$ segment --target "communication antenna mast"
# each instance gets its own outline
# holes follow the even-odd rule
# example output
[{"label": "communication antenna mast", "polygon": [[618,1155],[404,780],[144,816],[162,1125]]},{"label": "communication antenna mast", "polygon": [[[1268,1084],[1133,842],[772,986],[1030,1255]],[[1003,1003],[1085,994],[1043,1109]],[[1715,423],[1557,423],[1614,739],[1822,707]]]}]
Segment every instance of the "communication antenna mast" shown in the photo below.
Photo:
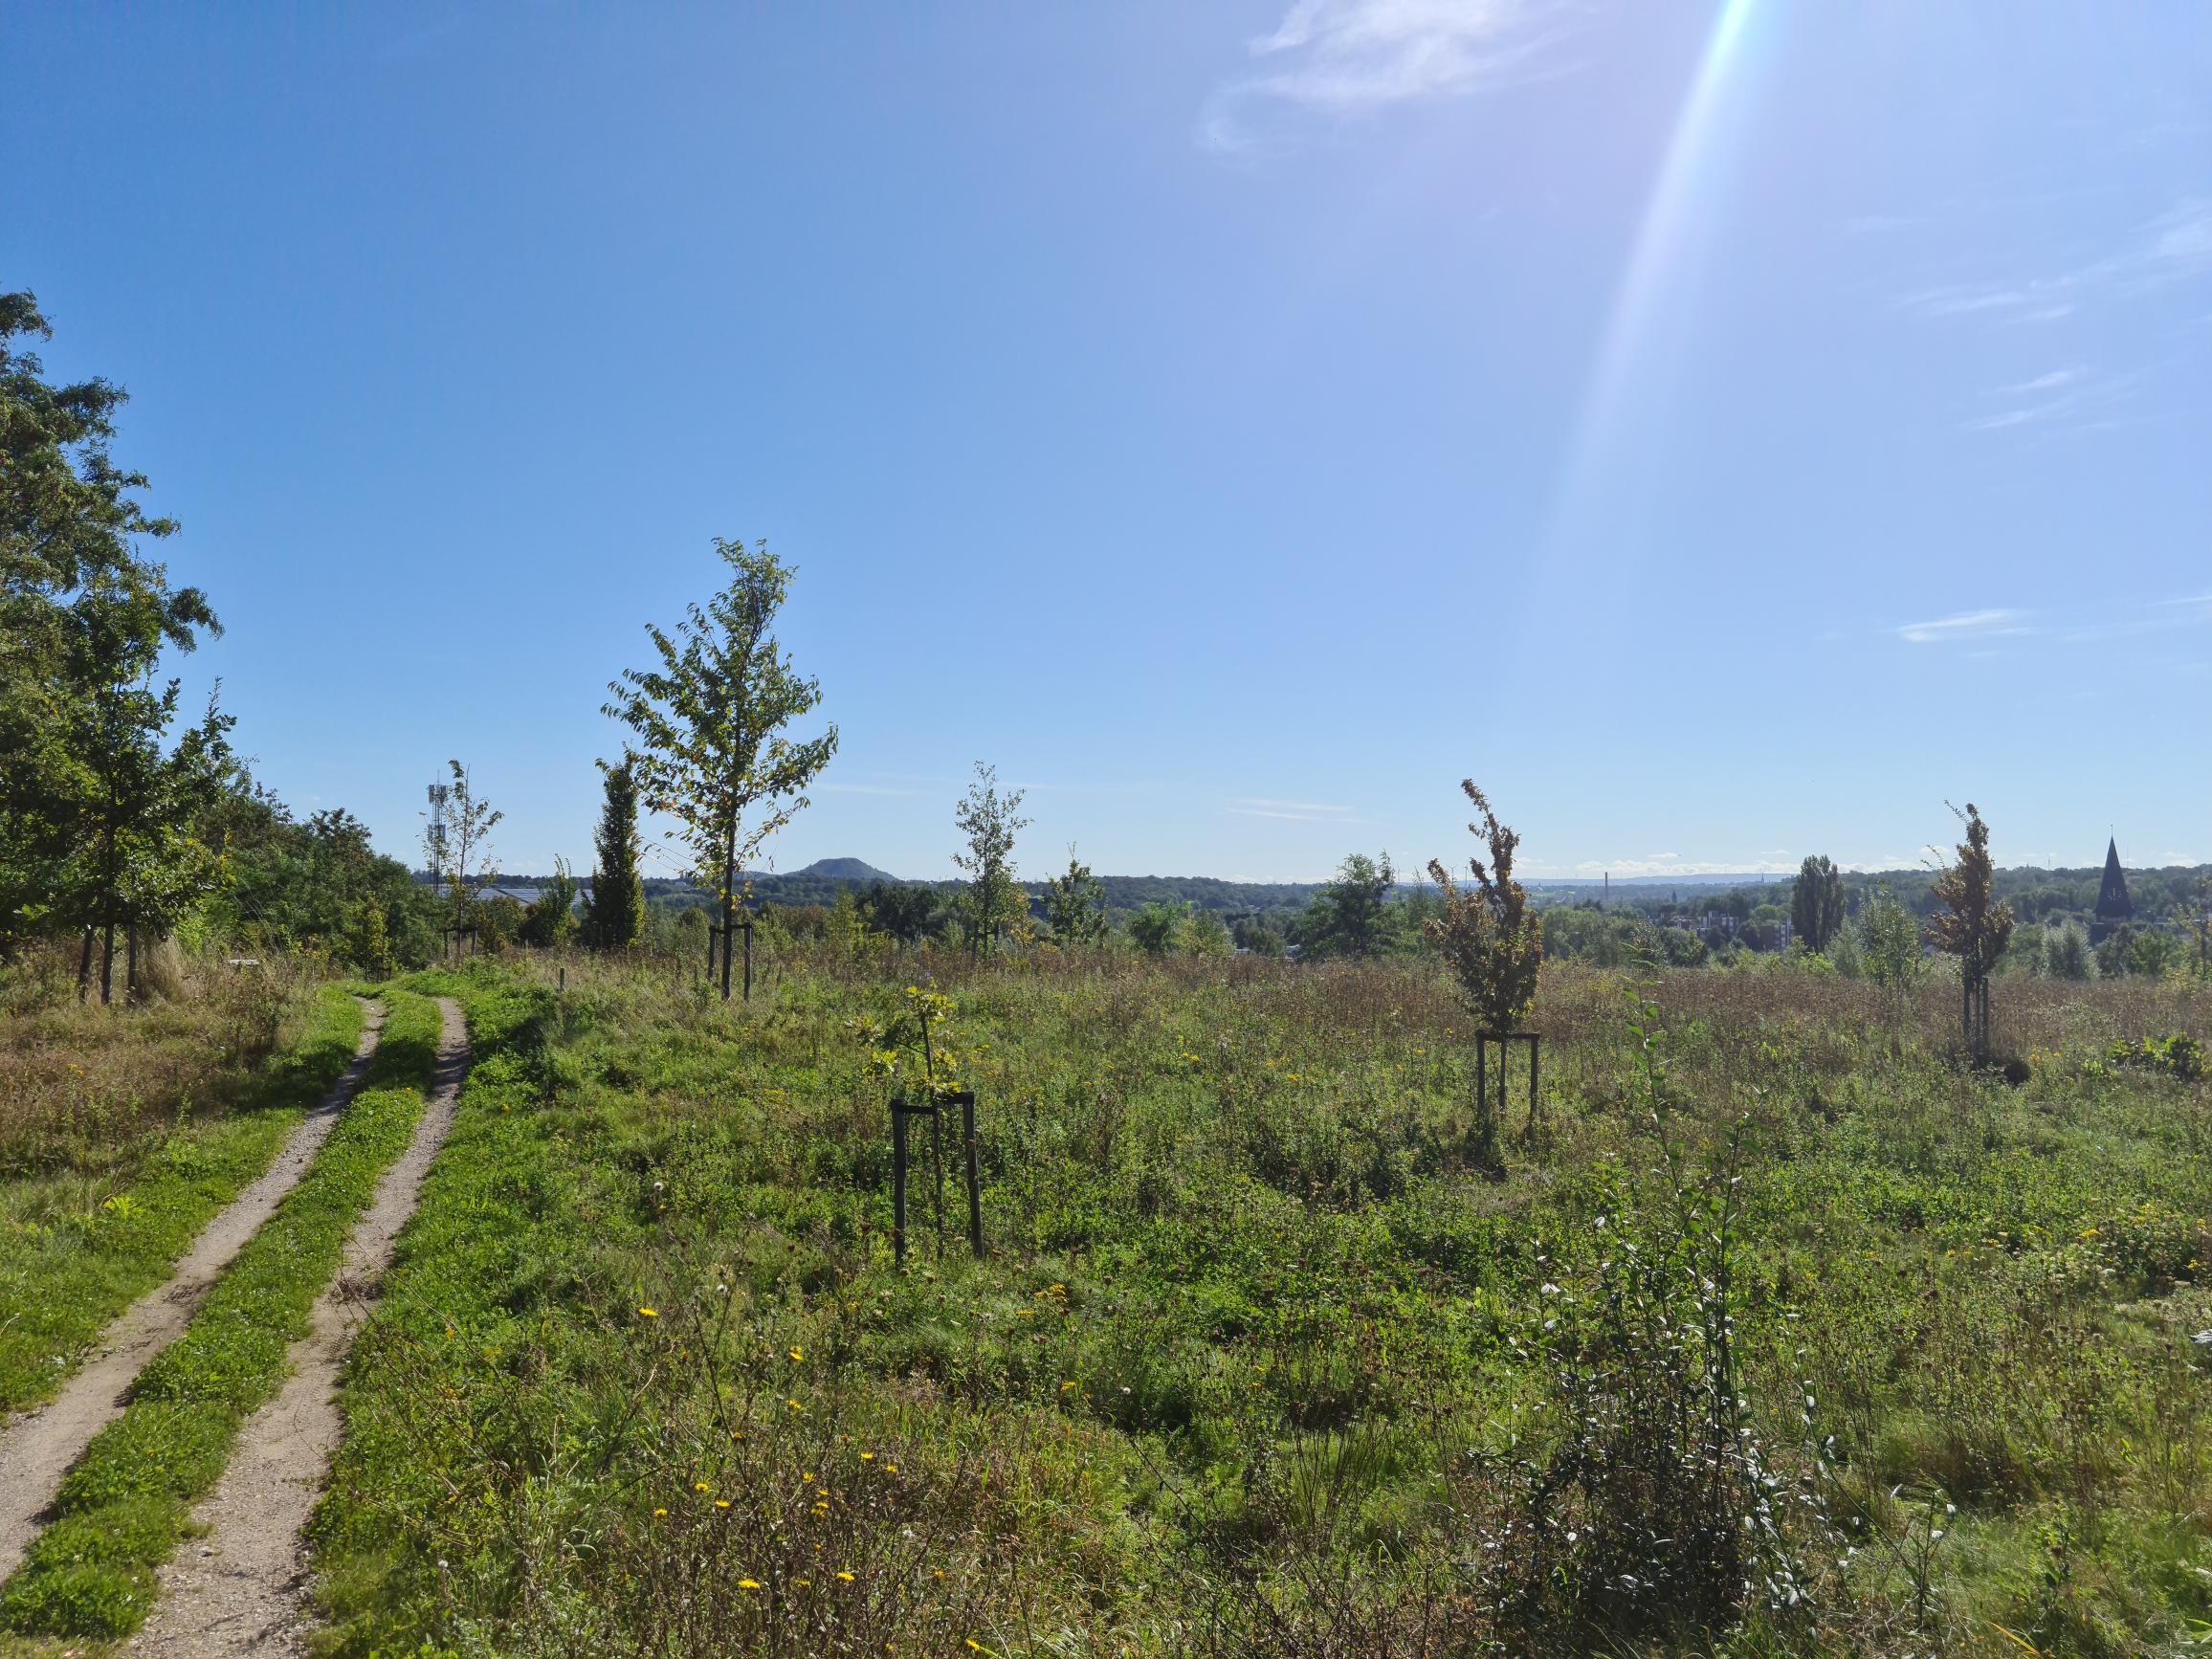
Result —
[{"label": "communication antenna mast", "polygon": [[448,831],[446,812],[452,792],[450,784],[432,783],[427,788],[429,828],[426,836],[426,849],[430,852],[433,878],[442,878],[447,849]]}]

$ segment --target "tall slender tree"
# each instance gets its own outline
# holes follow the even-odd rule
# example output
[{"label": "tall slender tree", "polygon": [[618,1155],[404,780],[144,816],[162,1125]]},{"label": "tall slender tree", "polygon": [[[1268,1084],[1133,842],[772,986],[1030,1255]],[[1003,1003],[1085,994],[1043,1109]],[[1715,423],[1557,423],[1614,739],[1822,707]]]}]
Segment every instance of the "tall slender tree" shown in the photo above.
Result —
[{"label": "tall slender tree", "polygon": [[1989,829],[1971,801],[1962,811],[1953,808],[1965,827],[1965,840],[1957,846],[1955,862],[1939,871],[1933,888],[1939,909],[1928,924],[1936,947],[1959,960],[1962,994],[1962,1039],[1974,1059],[1986,1059],[1990,1051],[1990,977],[2010,940],[2015,920],[2009,905],[1994,896],[1994,870],[1988,850]]},{"label": "tall slender tree", "polygon": [[650,623],[647,630],[660,663],[656,669],[623,672],[604,711],[632,727],[643,744],[632,763],[643,796],[651,808],[675,816],[699,868],[717,873],[724,944],[720,976],[723,1002],[731,998],[730,928],[734,925],[741,872],[771,835],[808,803],[802,791],[831,759],[838,740],[835,725],[804,743],[786,739],[784,728],[821,702],[817,681],[797,675],[770,630],[797,574],[765,547],[717,538],[716,550],[731,570],[730,584],[704,608],[690,606],[673,636]]},{"label": "tall slender tree", "polygon": [[1791,902],[1791,919],[1794,936],[1812,951],[1825,953],[1842,931],[1845,918],[1845,896],[1842,875],[1825,854],[1804,857],[1793,889]]},{"label": "tall slender tree", "polygon": [[643,935],[645,913],[637,823],[637,790],[633,756],[627,753],[619,764],[601,763],[604,785],[603,809],[595,834],[595,863],[584,923],[585,943],[597,950],[623,950],[633,946]]}]

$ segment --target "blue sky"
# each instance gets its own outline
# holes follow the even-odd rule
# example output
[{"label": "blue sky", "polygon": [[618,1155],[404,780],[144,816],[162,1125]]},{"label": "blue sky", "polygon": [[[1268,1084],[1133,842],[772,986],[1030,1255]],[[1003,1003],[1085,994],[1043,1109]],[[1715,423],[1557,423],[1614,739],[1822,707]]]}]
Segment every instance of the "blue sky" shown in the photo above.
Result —
[{"label": "blue sky", "polygon": [[1042,874],[1073,840],[1101,871],[1313,879],[1353,849],[1463,858],[1462,774],[1488,786],[1537,874],[1913,863],[1968,798],[1992,817],[2001,862],[2096,862],[2110,825],[2131,864],[2212,858],[2212,17],[2199,7],[1622,6],[1522,0],[1265,0],[1222,6],[0,8],[0,141],[11,162],[0,282],[33,289],[57,328],[48,367],[128,386],[122,453],[186,527],[166,556],[211,593],[230,632],[185,665],[193,685],[217,674],[259,773],[301,809],[343,803],[408,857],[425,785],[455,755],[508,815],[495,845],[510,870],[588,858],[605,683],[716,577],[710,537],[764,538],[802,572],[782,633],[843,736],[812,806],[774,846],[780,868],[852,853],[908,876],[951,874],[952,805],[977,758],[1030,789],[1022,868]]}]

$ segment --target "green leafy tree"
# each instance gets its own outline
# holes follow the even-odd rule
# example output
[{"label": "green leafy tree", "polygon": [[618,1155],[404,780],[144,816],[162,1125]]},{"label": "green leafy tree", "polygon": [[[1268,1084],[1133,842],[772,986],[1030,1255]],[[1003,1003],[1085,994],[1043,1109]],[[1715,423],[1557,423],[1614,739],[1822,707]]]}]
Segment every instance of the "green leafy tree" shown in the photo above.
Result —
[{"label": "green leafy tree", "polygon": [[1962,1039],[1975,1059],[1986,1059],[1990,1051],[1989,980],[2010,939],[2015,919],[2008,904],[1995,897],[1993,867],[1988,851],[1989,830],[1971,802],[1958,815],[1966,829],[1966,839],[1957,847],[1955,862],[1938,872],[1933,891],[1939,909],[1929,924],[1936,947],[1959,960],[1962,990]]},{"label": "green leafy tree", "polygon": [[2177,936],[2157,928],[2146,928],[2135,931],[2128,945],[2124,959],[2125,969],[2130,974],[2149,978],[2162,978],[2182,968],[2187,960],[2186,948]]},{"label": "green leafy tree", "polygon": [[564,943],[577,929],[573,907],[580,890],[564,858],[556,857],[554,874],[541,889],[537,900],[527,907],[517,934],[520,942],[538,948],[550,948]]},{"label": "green leafy tree", "polygon": [[1279,958],[1285,954],[1286,940],[1281,933],[1262,917],[1241,918],[1232,927],[1233,942],[1240,948],[1261,957]]},{"label": "green leafy tree", "polygon": [[1298,928],[1302,954],[1309,958],[1368,959],[1382,955],[1396,938],[1389,901],[1397,877],[1387,852],[1378,860],[1355,852],[1343,860],[1334,880],[1315,895]]},{"label": "green leafy tree", "polygon": [[2068,921],[2045,929],[2041,963],[2043,973],[2049,978],[2072,982],[2085,982],[2095,978],[2098,970],[2097,959],[2085,931],[2077,921]]},{"label": "green leafy tree", "polygon": [[1825,953],[1843,929],[1845,918],[1845,894],[1842,876],[1826,854],[1804,858],[1793,890],[1789,918],[1795,939],[1811,951]]},{"label": "green leafy tree", "polygon": [[1225,957],[1234,953],[1234,941],[1229,927],[1218,912],[1207,908],[1190,907],[1184,916],[1180,937],[1181,947],[1190,955],[1205,957]]},{"label": "green leafy tree", "polygon": [[374,898],[364,898],[356,902],[344,943],[345,953],[355,965],[373,978],[387,978],[395,969],[396,962],[391,943],[386,906]]},{"label": "green leafy tree", "polygon": [[156,691],[152,675],[164,650],[187,651],[219,625],[197,588],[171,588],[165,567],[139,555],[138,539],[172,535],[174,521],[146,515],[133,496],[147,480],[114,464],[109,448],[124,392],[102,380],[53,386],[22,342],[52,335],[30,293],[0,294],[0,953],[29,933],[83,928],[79,991],[89,985],[95,934],[102,939],[102,998],[110,996],[116,928],[165,928],[204,898],[220,878],[220,867],[191,830],[225,772],[229,720],[210,705],[206,719],[169,741],[177,690]]},{"label": "green leafy tree", "polygon": [[70,852],[52,889],[62,913],[86,929],[79,963],[79,998],[88,995],[95,933],[100,937],[100,1000],[111,1002],[117,933],[163,935],[221,882],[220,863],[194,833],[198,819],[221,795],[230,762],[228,735],[232,723],[210,697],[203,719],[168,742],[180,697],[179,681],[156,691],[151,678],[166,635],[159,593],[103,573],[68,607],[69,645],[64,660],[70,697],[57,715],[65,763],[49,777],[47,806],[69,831]]},{"label": "green leafy tree", "polygon": [[2190,939],[2194,953],[2194,969],[2199,979],[2212,977],[2212,872],[2196,876],[2186,896],[2174,904],[2174,916]]},{"label": "green leafy tree", "polygon": [[495,892],[488,897],[480,897],[472,903],[466,915],[466,922],[476,929],[476,945],[480,952],[492,955],[502,954],[519,940],[526,916],[525,908],[512,896]]},{"label": "green leafy tree", "polygon": [[906,945],[916,944],[937,933],[940,922],[942,907],[939,891],[924,885],[877,882],[872,884],[862,906],[868,926]]},{"label": "green leafy tree", "polygon": [[1928,967],[1918,919],[1886,886],[1877,892],[1862,912],[1858,926],[1858,949],[1864,974],[1881,996],[1885,1019],[1893,1045],[1901,1034],[1904,1011],[1913,987],[1925,976]]},{"label": "green leafy tree", "polygon": [[1028,918],[1029,896],[1016,881],[1011,853],[1015,838],[1029,821],[1017,815],[1025,791],[1000,792],[995,769],[979,761],[975,765],[975,780],[956,808],[956,826],[966,839],[966,851],[954,854],[953,863],[969,877],[958,902],[959,913],[972,954],[995,948],[1002,930]]},{"label": "green leafy tree", "polygon": [[[1469,778],[1461,785],[1478,816],[1468,829],[1484,842],[1490,859],[1475,855],[1469,861],[1474,888],[1460,888],[1440,860],[1431,860],[1428,873],[1442,891],[1441,913],[1427,924],[1427,933],[1451,973],[1480,1032],[1504,1033],[1519,1028],[1535,999],[1544,948],[1542,923],[1528,909],[1526,890],[1511,874],[1519,836],[1497,819],[1481,789]],[[1496,1132],[1502,1114],[1506,1079],[1500,1064],[1496,1105],[1489,1097],[1478,1102],[1475,1126],[1476,1157],[1490,1166],[1497,1163]]]},{"label": "green leafy tree", "polygon": [[641,842],[637,826],[637,785],[632,757],[628,754],[619,765],[602,765],[604,795],[602,813],[594,835],[595,866],[583,924],[583,942],[596,950],[627,950],[638,943],[644,932],[646,904],[640,866]]},{"label": "green leafy tree", "polygon": [[1133,945],[1143,954],[1155,957],[1164,957],[1174,950],[1190,908],[1186,900],[1146,902],[1126,923],[1126,930]]},{"label": "green leafy tree", "polygon": [[[796,675],[771,630],[797,574],[759,544],[717,539],[716,550],[731,570],[730,584],[703,608],[693,604],[673,637],[655,626],[647,627],[660,663],[654,670],[625,671],[604,711],[632,727],[644,744],[633,763],[647,804],[675,817],[700,869],[711,872],[725,942],[736,918],[741,872],[773,834],[808,804],[803,791],[834,755],[838,734],[834,724],[813,740],[795,742],[785,735],[787,725],[821,703],[818,682]],[[731,953],[725,946],[721,965],[721,999],[731,996]]]},{"label": "green leafy tree", "polygon": [[1048,882],[1043,900],[1048,925],[1054,940],[1067,947],[1094,945],[1102,941],[1110,931],[1104,887],[1088,866],[1078,861],[1074,845],[1071,843],[1068,870]]}]

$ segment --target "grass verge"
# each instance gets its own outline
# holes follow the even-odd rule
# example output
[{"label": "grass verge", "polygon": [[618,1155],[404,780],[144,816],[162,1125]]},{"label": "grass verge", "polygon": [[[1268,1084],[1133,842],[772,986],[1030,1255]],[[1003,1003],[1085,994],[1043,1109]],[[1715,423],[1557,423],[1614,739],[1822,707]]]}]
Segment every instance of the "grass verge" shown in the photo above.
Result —
[{"label": "grass verge", "polygon": [[355,1052],[362,1021],[361,1004],[335,985],[317,994],[303,1038],[262,1070],[240,1100],[220,1117],[195,1119],[188,1107],[128,1175],[88,1184],[66,1173],[24,1176],[0,1191],[0,1412],[23,1409],[51,1398],[111,1319],[167,1275],[200,1229],[267,1167],[310,1103],[335,1083]]},{"label": "grass verge", "polygon": [[64,1481],[52,1520],[0,1597],[0,1626],[21,1634],[116,1638],[137,1629],[152,1607],[155,1568],[169,1556],[186,1531],[191,1505],[220,1477],[241,1419],[275,1395],[285,1375],[285,1351],[306,1332],[308,1312],[334,1271],[345,1237],[369,1201],[381,1175],[409,1142],[422,1110],[440,1027],[436,1006],[419,995],[392,991],[381,1047],[367,1075],[304,1178],[232,1264],[182,1336],[141,1372],[125,1412],[100,1432]]}]

